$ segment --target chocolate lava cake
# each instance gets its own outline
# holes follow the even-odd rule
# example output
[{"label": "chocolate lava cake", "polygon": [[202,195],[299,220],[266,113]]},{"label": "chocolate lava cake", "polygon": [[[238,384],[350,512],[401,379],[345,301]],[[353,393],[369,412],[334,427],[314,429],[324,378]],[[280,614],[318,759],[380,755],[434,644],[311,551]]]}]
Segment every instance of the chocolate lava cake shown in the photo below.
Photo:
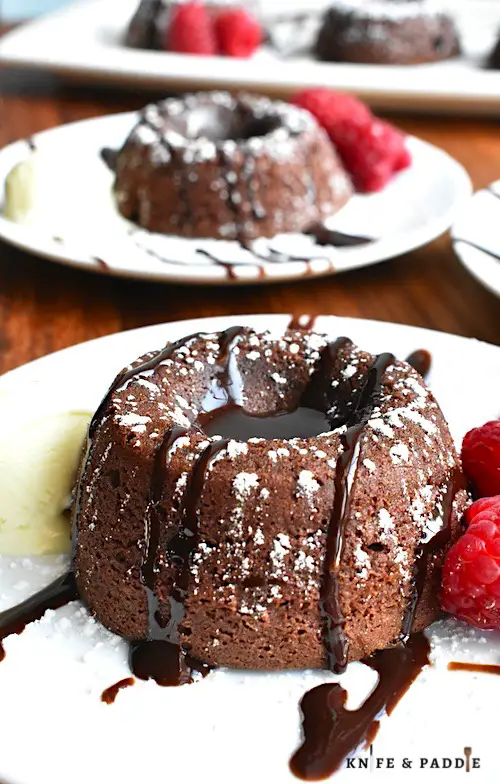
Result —
[{"label": "chocolate lava cake", "polygon": [[447,424],[434,397],[416,371],[390,354],[370,355],[343,337],[330,344],[322,334],[289,328],[279,340],[243,327],[221,333],[192,335],[138,360],[117,377],[91,424],[75,502],[75,573],[79,592],[97,618],[112,631],[132,640],[166,640],[211,666],[264,669],[332,667],[337,670],[428,625],[440,615],[436,594],[442,555],[457,534],[466,498],[459,462]]},{"label": "chocolate lava cake", "polygon": [[352,193],[351,183],[328,137],[309,113],[289,104],[263,97],[244,95],[234,97],[224,92],[213,92],[168,99],[157,105],[148,106],[117,156],[115,190],[119,211],[128,219],[150,231],[193,238],[213,238],[238,241],[244,245],[257,237],[270,237],[287,232],[299,232],[331,216],[346,204]]},{"label": "chocolate lava cake", "polygon": [[404,65],[438,61],[458,55],[460,51],[459,35],[454,20],[436,0],[345,0],[334,0],[324,17],[316,45],[316,53],[322,61],[346,61],[362,63],[397,64]]}]

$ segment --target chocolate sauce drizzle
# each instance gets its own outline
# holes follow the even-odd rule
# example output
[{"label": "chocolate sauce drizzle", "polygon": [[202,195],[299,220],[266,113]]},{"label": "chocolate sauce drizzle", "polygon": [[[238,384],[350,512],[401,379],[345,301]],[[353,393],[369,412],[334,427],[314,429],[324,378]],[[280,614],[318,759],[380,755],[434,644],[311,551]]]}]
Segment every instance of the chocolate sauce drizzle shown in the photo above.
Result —
[{"label": "chocolate sauce drizzle", "polygon": [[[265,264],[279,265],[294,262],[308,265],[307,273],[311,271],[310,264],[314,261],[329,261],[325,255],[293,255],[268,246],[267,253],[260,253],[253,247],[251,242],[245,239],[236,240],[242,250],[248,251],[254,258],[259,270],[259,278],[266,278]],[[241,280],[236,271],[240,268],[247,268],[251,265],[245,261],[230,261],[219,257],[213,251],[209,251],[204,248],[196,247],[195,253],[207,258],[216,266],[224,269],[228,278],[232,280]],[[358,237],[328,230],[324,227],[323,232],[327,232],[331,242],[316,242],[324,248],[328,245],[338,248],[365,244],[365,242],[360,242]],[[143,252],[162,263],[167,263],[174,266],[185,267],[185,262],[175,260],[167,257],[155,250],[146,246],[135,238],[136,231],[132,230],[129,235],[137,247]],[[366,240],[370,242],[374,240]]]},{"label": "chocolate sauce drizzle", "polygon": [[450,662],[448,665],[448,670],[453,671],[461,671],[477,673],[500,675],[500,665],[463,662]]},{"label": "chocolate sauce drizzle", "polygon": [[1,641],[11,634],[20,634],[24,629],[26,625],[41,618],[48,609],[56,609],[70,602],[79,598],[73,574],[69,573],[62,576],[33,596],[14,607],[0,613],[0,662],[5,658],[5,652]]},{"label": "chocolate sauce drizzle", "polygon": [[[165,684],[170,684],[170,681],[181,682],[185,676],[181,669],[178,652],[170,649],[168,641],[155,639],[159,633],[156,629],[158,616],[158,608],[155,591],[149,586],[153,585],[156,566],[156,551],[154,547],[156,533],[149,524],[146,540],[147,555],[141,567],[141,581],[146,592],[148,605],[148,634],[154,643],[149,648],[145,648],[143,643],[132,642],[130,648],[130,661],[132,670],[136,676],[144,680],[150,667],[152,677]],[[84,485],[82,480],[89,458],[96,429],[105,417],[113,396],[119,389],[127,384],[134,378],[142,373],[156,369],[179,349],[198,337],[200,333],[195,333],[168,345],[144,360],[120,373],[112,384],[98,408],[90,424],[85,447],[79,483],[76,490],[73,517],[73,557],[76,550],[77,521],[81,508]],[[157,511],[153,502],[148,513],[154,515]],[[154,468],[153,479],[158,469]],[[164,671],[159,665],[163,661]],[[171,675],[173,668],[177,675]],[[158,456],[162,449],[163,443],[159,449]]]},{"label": "chocolate sauce drizzle", "polygon": [[453,244],[460,243],[464,244],[474,249],[495,260],[500,262],[500,254],[497,254],[471,241],[461,238],[453,238]]},{"label": "chocolate sauce drizzle", "polygon": [[423,633],[412,636],[405,646],[401,645],[378,652],[364,662],[379,674],[379,682],[375,689],[360,708],[354,711],[346,711],[347,692],[338,684],[324,684],[307,692],[300,703],[303,716],[304,742],[291,759],[290,768],[297,777],[307,781],[316,781],[327,778],[340,768],[345,759],[361,745],[372,742],[378,730],[378,717],[385,713],[389,715],[425,666],[429,663],[429,644]]},{"label": "chocolate sauce drizzle", "polygon": [[428,350],[424,349],[418,349],[410,354],[405,361],[409,364],[425,379],[428,375],[432,366],[432,356]]},{"label": "chocolate sauce drizzle", "polygon": [[[137,677],[143,679],[153,678],[160,685],[168,686],[191,682],[194,669],[205,676],[211,669],[189,656],[181,644],[181,635],[190,578],[190,558],[198,544],[198,512],[208,470],[213,458],[227,447],[230,439],[222,439],[210,443],[202,452],[195,462],[184,496],[180,528],[167,545],[167,557],[175,571],[172,588],[168,599],[170,606],[170,615],[168,623],[162,623],[157,589],[158,559],[162,526],[160,508],[168,464],[168,456],[175,442],[188,432],[185,428],[173,427],[167,431],[156,453],[150,493],[150,503],[146,520],[146,556],[140,568],[141,581],[146,592],[148,608],[148,640],[135,642],[131,646],[131,667]],[[243,327],[233,327],[222,333],[219,339],[219,353],[213,385],[205,397],[198,422],[202,421],[203,415],[230,404],[237,405],[241,392],[241,379],[234,362],[233,346],[242,332]]]},{"label": "chocolate sauce drizzle", "polygon": [[113,148],[105,147],[100,150],[100,156],[102,160],[105,164],[112,172],[116,172],[116,167],[118,155],[118,150]]},{"label": "chocolate sauce drizzle", "polygon": [[[344,531],[349,515],[350,492],[358,466],[360,440],[366,425],[380,397],[384,373],[396,360],[393,354],[386,353],[376,356],[375,361],[367,373],[358,392],[353,397],[352,390],[347,389],[349,397],[343,401],[348,413],[343,423],[347,429],[340,437],[343,449],[337,461],[335,476],[335,489],[334,502],[327,537],[325,567],[320,597],[320,608],[324,623],[325,637],[324,635],[328,666],[333,672],[340,673],[346,669],[348,657],[348,643],[344,632],[345,620],[342,613],[339,596],[337,575],[340,567],[344,541]],[[345,345],[347,339],[343,338],[327,347],[327,363],[334,361],[337,354]]]},{"label": "chocolate sauce drizzle", "polygon": [[[433,556],[449,542],[452,534],[452,515],[455,496],[465,483],[460,470],[454,470],[449,480],[443,500],[443,529],[418,545],[411,591],[404,617],[399,641],[395,647],[377,653],[365,662],[380,674],[379,684],[360,709],[353,712],[345,710],[346,692],[337,684],[320,686],[304,695],[301,705],[304,717],[304,743],[291,760],[290,766],[295,775],[306,780],[318,780],[327,777],[337,770],[348,755],[362,743],[372,741],[378,729],[377,716],[384,711],[389,714],[428,661],[429,644],[423,635],[410,636],[418,604]],[[347,432],[342,436],[344,449],[337,462],[334,507],[327,542],[327,553],[324,578],[321,591],[322,612],[326,631],[325,645],[330,669],[337,673],[346,668],[348,650],[344,633],[344,622],[339,601],[336,574],[341,557],[343,542],[343,531],[348,515],[349,494],[359,455],[359,440],[381,388],[383,373],[394,360],[393,355],[380,355],[368,373],[353,405],[352,398],[343,401],[344,411],[337,409],[337,416],[346,418]],[[324,375],[328,376],[335,364],[337,354],[344,347],[346,339],[342,339],[327,347],[322,358]],[[346,405],[351,412],[346,415]]]},{"label": "chocolate sauce drizzle", "polygon": [[101,701],[109,705],[109,704],[113,704],[120,690],[122,690],[130,686],[134,685],[135,681],[133,677],[128,677],[130,678],[125,678],[108,688],[103,691],[101,697]]},{"label": "chocolate sauce drizzle", "polygon": [[358,247],[370,244],[376,241],[374,237],[368,237],[360,235],[353,235],[330,229],[321,223],[316,223],[304,231],[305,234],[314,238],[316,244],[320,246],[328,246],[336,248],[351,247]]},{"label": "chocolate sauce drizzle", "polygon": [[122,371],[116,378],[111,385],[91,420],[84,449],[84,454],[80,474],[80,480],[76,489],[72,523],[73,543],[73,556],[76,548],[76,535],[77,529],[76,522],[81,510],[82,497],[84,488],[82,479],[89,457],[96,429],[105,417],[113,396],[119,389],[127,384],[137,376],[145,372],[156,370],[161,364],[167,360],[179,349],[198,337],[200,333],[194,333],[166,346],[162,349],[149,355],[148,358]]}]

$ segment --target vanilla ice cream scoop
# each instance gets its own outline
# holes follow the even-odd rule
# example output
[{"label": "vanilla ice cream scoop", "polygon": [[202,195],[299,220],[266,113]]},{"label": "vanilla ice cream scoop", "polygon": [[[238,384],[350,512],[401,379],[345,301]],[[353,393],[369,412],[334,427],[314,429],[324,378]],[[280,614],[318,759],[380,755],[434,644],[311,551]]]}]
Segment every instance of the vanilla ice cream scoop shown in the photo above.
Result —
[{"label": "vanilla ice cream scoop", "polygon": [[84,440],[91,414],[84,412],[66,412],[51,415],[21,425],[15,432],[0,433],[0,555],[20,556],[65,553],[70,551],[70,530],[68,508]]},{"label": "vanilla ice cream scoop", "polygon": [[[82,242],[89,241],[89,232],[99,233],[103,219],[113,216],[116,212],[112,195],[113,173],[97,158],[80,160],[77,156],[61,153],[49,148],[34,151],[12,169],[6,180],[5,189],[4,217],[14,222],[19,223],[50,237],[77,239]],[[75,181],[79,187],[74,187]]]}]

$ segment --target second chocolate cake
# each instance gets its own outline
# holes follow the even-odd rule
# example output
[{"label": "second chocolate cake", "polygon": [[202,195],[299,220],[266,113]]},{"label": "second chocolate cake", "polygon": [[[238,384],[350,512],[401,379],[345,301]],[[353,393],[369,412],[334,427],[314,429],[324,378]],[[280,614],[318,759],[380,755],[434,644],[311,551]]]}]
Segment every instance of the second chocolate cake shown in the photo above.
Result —
[{"label": "second chocolate cake", "polygon": [[363,63],[403,65],[438,61],[458,55],[460,51],[458,31],[452,16],[438,0],[333,0],[325,15],[316,45],[316,51],[319,58],[326,61],[346,61]]},{"label": "second chocolate cake", "polygon": [[253,239],[289,232],[300,232],[334,215],[350,198],[352,191],[350,180],[325,132],[308,112],[286,103],[257,96],[231,96],[228,92],[190,94],[147,107],[116,158],[115,194],[120,212],[128,219],[151,231],[192,238],[213,238],[238,241],[245,246]]}]

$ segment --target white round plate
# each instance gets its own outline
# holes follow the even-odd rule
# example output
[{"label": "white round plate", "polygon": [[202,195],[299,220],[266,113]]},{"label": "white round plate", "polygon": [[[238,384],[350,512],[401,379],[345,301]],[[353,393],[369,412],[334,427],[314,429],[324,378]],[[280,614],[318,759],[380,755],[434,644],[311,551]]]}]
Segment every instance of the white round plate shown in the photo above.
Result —
[{"label": "white round plate", "polygon": [[[430,242],[449,228],[457,211],[471,194],[471,183],[465,170],[446,153],[414,137],[407,139],[413,158],[412,167],[396,176],[381,194],[356,195],[329,225],[336,230],[353,235],[374,238],[369,244],[341,249],[320,247],[303,234],[282,235],[271,240],[256,240],[253,254],[241,248],[238,243],[215,240],[191,240],[154,234],[137,228],[119,216],[112,195],[113,176],[99,157],[103,147],[120,148],[138,116],[131,113],[78,122],[41,133],[30,140],[43,155],[45,176],[40,176],[38,220],[28,224],[15,223],[0,216],[0,237],[17,246],[57,262],[96,272],[170,282],[217,284],[262,283],[331,274],[369,265],[398,256]],[[0,190],[13,167],[32,155],[30,145],[21,140],[0,152]],[[281,252],[295,260],[282,261]]]},{"label": "white round plate", "polygon": [[[126,644],[92,620],[79,602],[73,602],[5,640],[6,658],[0,665],[0,781],[4,784],[137,784],[141,782],[218,782],[222,784],[295,783],[287,763],[300,741],[299,700],[310,686],[335,680],[331,673],[320,671],[269,673],[214,671],[204,681],[172,690],[141,681],[119,693],[115,703],[107,706],[100,701],[101,691],[129,675]],[[440,782],[456,782],[463,779],[466,747],[480,764],[471,781],[495,782],[499,778],[497,708],[500,697],[500,677],[447,671],[449,660],[500,663],[500,635],[480,632],[450,620],[432,626],[433,667],[425,669],[390,718],[384,718],[371,755],[372,781],[400,783],[403,779],[427,783],[432,760],[453,759],[453,768],[433,770]],[[38,417],[64,410],[87,410],[95,408],[114,374],[135,357],[189,333],[224,329],[236,322],[281,334],[290,318],[279,314],[182,322],[155,326],[103,338],[45,357],[0,378],[0,398],[5,416]],[[434,364],[429,379],[458,441],[469,428],[499,415],[500,348],[464,338],[399,325],[334,317],[319,317],[316,328],[333,338],[346,334],[371,352],[392,351],[402,358],[419,347],[431,350]],[[0,610],[11,606],[41,587],[64,569],[62,557],[16,558],[0,557]],[[362,664],[352,664],[341,681],[349,693],[349,707],[357,708],[374,685],[374,673]],[[366,782],[367,771],[351,769],[336,774],[335,782]],[[361,751],[361,758],[370,760],[369,752]]]},{"label": "white round plate", "polygon": [[496,181],[487,188],[476,192],[460,212],[452,229],[452,241],[456,253],[468,271],[488,289],[495,294],[500,297],[500,237],[498,228],[500,220],[500,181]]}]

